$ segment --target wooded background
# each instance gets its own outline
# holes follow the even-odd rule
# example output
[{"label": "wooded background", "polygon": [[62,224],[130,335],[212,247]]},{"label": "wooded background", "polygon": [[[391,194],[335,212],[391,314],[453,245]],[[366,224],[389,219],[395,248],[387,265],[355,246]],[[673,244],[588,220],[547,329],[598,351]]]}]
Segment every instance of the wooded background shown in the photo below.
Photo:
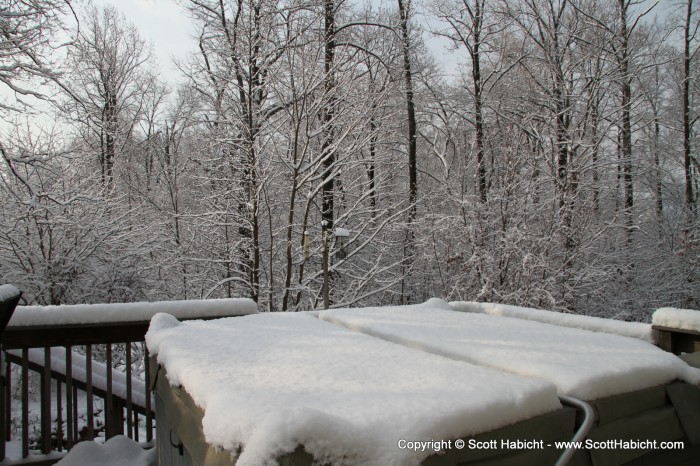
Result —
[{"label": "wooded background", "polygon": [[[209,298],[240,296],[256,299],[261,310],[294,311],[321,306],[323,229],[329,232],[331,305],[336,307],[420,302],[430,297],[497,302],[643,321],[659,306],[700,307],[700,234],[698,219],[698,65],[700,11],[692,0],[658,2],[623,0],[467,0],[360,2],[336,0],[181,0],[180,7],[196,25],[198,51],[179,64],[184,84],[169,89],[142,34],[113,8],[63,0],[11,0],[0,5],[0,87],[8,97],[0,102],[0,280],[21,287],[28,305]],[[447,74],[425,42],[436,35],[451,45]],[[346,241],[333,235],[337,227],[351,231]]]}]

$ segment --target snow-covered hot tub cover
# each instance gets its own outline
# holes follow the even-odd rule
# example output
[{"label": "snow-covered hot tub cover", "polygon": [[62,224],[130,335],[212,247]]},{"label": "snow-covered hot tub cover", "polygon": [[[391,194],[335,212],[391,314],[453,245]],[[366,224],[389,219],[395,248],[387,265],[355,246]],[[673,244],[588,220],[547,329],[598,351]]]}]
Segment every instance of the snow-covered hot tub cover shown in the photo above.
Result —
[{"label": "snow-covered hot tub cover", "polygon": [[449,304],[456,310],[466,312],[473,312],[529,320],[566,327],[577,328],[591,331],[615,334],[644,340],[656,344],[656,339],[651,324],[638,322],[628,322],[591,316],[573,314],[537,309],[494,303],[456,301]]},{"label": "snow-covered hot tub cover", "polygon": [[645,389],[679,379],[700,386],[700,370],[691,367],[674,355],[666,352],[647,342],[634,338],[513,318],[476,313],[457,312],[446,302],[434,299],[423,304],[411,306],[330,310],[319,313],[321,319],[397,343],[448,357],[521,375],[540,378],[555,383],[560,394],[588,400]]},{"label": "snow-covered hot tub cover", "polygon": [[233,452],[242,447],[237,466],[274,464],[274,459],[302,445],[320,463],[395,465],[417,464],[435,451],[415,451],[397,448],[399,440],[453,439],[488,431],[558,409],[560,405],[554,385],[546,381],[519,376],[442,357],[392,343],[322,321],[309,314],[282,314],[274,313],[208,321],[180,322],[167,314],[158,314],[152,320],[146,339],[149,350],[165,368],[170,385],[180,385],[204,412],[202,429],[207,442]]}]

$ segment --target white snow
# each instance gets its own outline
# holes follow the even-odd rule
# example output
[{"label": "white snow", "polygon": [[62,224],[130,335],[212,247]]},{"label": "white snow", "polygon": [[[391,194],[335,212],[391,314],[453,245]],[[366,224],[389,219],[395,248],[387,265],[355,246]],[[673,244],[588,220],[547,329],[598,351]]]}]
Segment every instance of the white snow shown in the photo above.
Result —
[{"label": "white snow", "polygon": [[652,324],[656,326],[700,332],[700,311],[688,309],[666,308],[656,309],[652,317]]},{"label": "white snow", "polygon": [[432,300],[425,304],[412,306],[354,309],[337,309],[320,312],[321,319],[394,342],[451,358],[498,369],[525,376],[536,377],[555,383],[560,394],[588,400],[639,390],[679,379],[700,385],[700,370],[691,367],[674,355],[638,339],[505,317],[446,310],[446,305]]},{"label": "white snow", "polygon": [[336,228],[335,232],[335,236],[338,237],[348,237],[350,236],[350,232],[348,229],[342,228],[338,227],[340,228]]},{"label": "white snow", "polygon": [[21,293],[14,285],[8,284],[4,285],[0,285],[0,301],[8,300],[17,296]]},{"label": "white snow", "polygon": [[179,322],[172,316],[160,313],[153,318],[146,339],[149,349],[165,367],[171,385],[181,385],[204,411],[203,430],[208,443],[233,451],[243,447],[237,466],[275,464],[274,458],[303,445],[319,463],[378,465],[415,465],[435,451],[416,452],[397,448],[398,440],[452,439],[490,430],[560,408],[555,387],[550,383],[456,361],[391,343],[321,321],[309,314],[270,313],[212,321]]},{"label": "white snow", "polygon": [[492,315],[516,318],[541,322],[561,326],[614,334],[641,339],[652,343],[656,342],[655,333],[650,324],[635,322],[627,322],[590,316],[579,315],[500,304],[477,302],[450,302],[455,310],[464,312],[483,313]]},{"label": "white snow", "polygon": [[[25,466],[29,464],[35,464],[41,461],[57,461],[65,457],[66,452],[62,452],[52,451],[47,454],[43,454],[30,450],[28,458],[22,459],[22,447],[21,440],[12,440],[5,443],[6,448],[5,459],[0,462],[1,466]],[[85,464],[80,466],[89,466],[89,463]]]},{"label": "white snow", "polygon": [[62,466],[87,466],[91,465],[108,466],[157,466],[157,453],[156,448],[151,448],[147,450],[142,448],[135,442],[127,437],[122,435],[118,435],[110,439],[102,445],[91,441],[87,441],[81,442],[74,446],[68,454],[60,461],[56,464]]},{"label": "white snow", "polygon": [[156,314],[160,312],[166,312],[181,319],[207,317],[220,317],[253,314],[257,312],[257,305],[253,300],[244,298],[192,300],[153,302],[123,303],[67,305],[57,306],[17,306],[8,326],[60,325],[115,322],[148,321]]}]

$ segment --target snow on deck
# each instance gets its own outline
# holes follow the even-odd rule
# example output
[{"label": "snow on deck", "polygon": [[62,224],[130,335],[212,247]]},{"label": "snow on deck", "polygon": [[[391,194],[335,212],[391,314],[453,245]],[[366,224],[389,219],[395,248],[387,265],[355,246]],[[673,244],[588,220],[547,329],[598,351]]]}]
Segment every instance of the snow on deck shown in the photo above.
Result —
[{"label": "snow on deck", "polygon": [[668,308],[656,309],[652,317],[652,324],[658,326],[691,331],[700,332],[700,311],[688,309]]},{"label": "snow on deck", "polygon": [[112,466],[158,466],[156,447],[147,450],[142,448],[134,441],[122,435],[118,435],[108,440],[102,445],[95,442],[87,441],[81,442],[75,445],[67,456],[57,463],[57,466],[84,466],[89,465]]},{"label": "snow on deck", "polygon": [[456,310],[464,312],[472,312],[530,320],[566,327],[577,328],[598,332],[603,332],[641,339],[652,343],[656,343],[655,334],[650,324],[635,322],[627,322],[590,316],[572,314],[500,304],[477,302],[463,302],[459,301],[449,303]]},{"label": "snow on deck", "polygon": [[160,312],[165,312],[181,319],[205,317],[223,317],[252,314],[257,313],[257,305],[253,300],[245,298],[230,298],[224,299],[190,300],[152,302],[93,304],[88,304],[53,306],[17,306],[8,326],[60,325],[144,321],[150,320],[154,315]]},{"label": "snow on deck", "polygon": [[451,358],[498,369],[525,376],[537,377],[554,383],[558,388],[559,393],[587,400],[634,391],[680,379],[700,385],[700,370],[692,368],[677,357],[641,340],[608,334],[486,314],[455,312],[443,301],[433,299],[422,305],[356,309],[337,309],[320,312],[321,319],[383,339]]},{"label": "snow on deck", "polygon": [[171,385],[181,385],[204,411],[203,430],[208,443],[233,451],[243,446],[238,466],[273,464],[273,458],[292,451],[301,443],[320,463],[392,465],[417,464],[435,451],[416,452],[397,448],[398,440],[452,439],[491,430],[560,408],[554,385],[545,381],[522,377],[441,357],[388,342],[324,322],[311,315],[273,313],[210,321],[180,322],[167,314],[158,314],[152,320],[146,339],[150,351],[166,369]]}]

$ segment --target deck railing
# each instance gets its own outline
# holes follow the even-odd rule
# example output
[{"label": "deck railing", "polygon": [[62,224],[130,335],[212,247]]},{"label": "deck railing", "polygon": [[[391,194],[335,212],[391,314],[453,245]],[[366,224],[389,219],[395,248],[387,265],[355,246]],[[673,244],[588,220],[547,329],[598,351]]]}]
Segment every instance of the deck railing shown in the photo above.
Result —
[{"label": "deck railing", "polygon": [[[144,338],[150,319],[137,321],[78,324],[7,326],[0,341],[2,362],[0,366],[4,380],[0,385],[0,434],[5,441],[0,441],[0,462],[6,458],[6,442],[12,442],[13,447],[20,446],[23,463],[49,465],[56,462],[79,441],[92,439],[103,434],[106,440],[120,433],[140,442],[151,442],[154,431],[154,406],[149,389],[149,360]],[[195,318],[206,319],[226,317],[221,311],[208,314],[206,310]],[[31,389],[38,392],[39,404],[32,405]],[[13,430],[13,412],[20,413]],[[241,311],[233,308],[229,316],[241,315]],[[30,419],[31,411],[39,412],[38,419]]]}]

